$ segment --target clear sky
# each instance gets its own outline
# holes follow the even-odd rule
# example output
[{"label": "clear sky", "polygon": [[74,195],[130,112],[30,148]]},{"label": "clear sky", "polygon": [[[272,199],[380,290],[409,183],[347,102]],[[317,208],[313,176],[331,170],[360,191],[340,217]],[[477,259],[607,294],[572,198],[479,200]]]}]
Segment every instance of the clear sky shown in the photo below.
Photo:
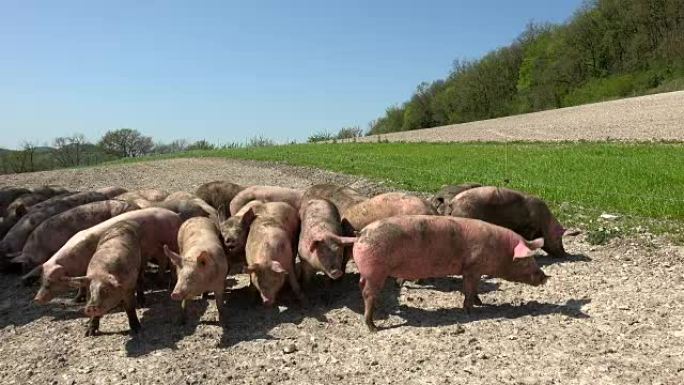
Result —
[{"label": "clear sky", "polygon": [[581,0],[509,0],[419,1],[400,0],[284,1],[61,1],[0,0],[0,147],[16,148],[24,140],[50,144],[54,137],[79,132],[94,142],[108,129],[131,127],[164,142],[177,138],[225,143],[261,134],[279,140],[304,140],[311,133],[354,125],[366,128],[369,121],[382,115],[386,107],[407,100],[420,82],[446,77],[455,58],[476,58],[492,49],[510,43],[530,21],[564,22],[582,4]]}]

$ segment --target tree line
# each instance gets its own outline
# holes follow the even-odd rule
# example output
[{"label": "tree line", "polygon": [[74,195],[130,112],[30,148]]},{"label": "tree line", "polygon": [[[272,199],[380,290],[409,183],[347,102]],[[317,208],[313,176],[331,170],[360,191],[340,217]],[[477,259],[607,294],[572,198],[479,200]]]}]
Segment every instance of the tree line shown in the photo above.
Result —
[{"label": "tree line", "polygon": [[402,104],[388,107],[383,116],[370,123],[367,135],[453,124],[581,104],[615,98],[684,89],[684,0],[594,0],[586,2],[565,24],[529,24],[524,32],[508,46],[497,49],[476,60],[456,60],[447,78],[420,84],[411,98]]},{"label": "tree line", "polygon": [[[169,143],[154,142],[152,137],[141,134],[138,130],[126,128],[107,131],[96,143],[89,142],[83,134],[78,133],[68,136],[55,138],[50,146],[46,145],[40,146],[35,142],[24,141],[18,151],[0,149],[0,172],[4,174],[28,172],[70,167],[87,166],[123,158],[137,157],[156,154],[165,154],[197,150],[213,150],[219,147],[205,140],[200,140],[193,142],[183,139],[175,140]],[[247,146],[253,147],[273,145],[274,141],[257,136],[250,139],[244,144],[232,143],[220,147],[223,148],[231,148]]]}]

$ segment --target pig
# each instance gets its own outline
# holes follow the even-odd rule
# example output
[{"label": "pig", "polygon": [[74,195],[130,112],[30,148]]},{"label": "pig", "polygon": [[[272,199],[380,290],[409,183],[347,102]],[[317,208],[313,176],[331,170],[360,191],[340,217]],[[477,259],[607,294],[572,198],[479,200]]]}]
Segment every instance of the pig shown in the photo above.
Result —
[{"label": "pig", "polygon": [[256,210],[261,210],[264,206],[262,201],[250,201],[245,205],[234,215],[226,219],[221,214],[219,217],[219,228],[223,240],[224,248],[230,260],[234,262],[245,262],[245,246],[250,227],[253,221],[256,217]]},{"label": "pig", "polygon": [[132,333],[136,334],[142,329],[136,313],[136,288],[138,288],[138,295],[141,299],[142,293],[140,282],[144,263],[141,253],[139,224],[132,221],[120,221],[109,228],[98,241],[95,251],[87,267],[86,275],[77,277],[64,277],[63,279],[69,286],[81,289],[88,288],[89,298],[85,306],[84,312],[90,319],[87,327],[86,336],[94,336],[99,333],[100,318],[120,304],[122,304],[128,318],[129,326]]},{"label": "pig", "polygon": [[30,211],[19,220],[8,232],[0,243],[0,258],[13,254],[22,250],[31,232],[44,221],[53,216],[68,210],[74,207],[92,202],[106,200],[121,193],[123,189],[108,188],[78,193],[61,197],[54,197],[33,206]]},{"label": "pig", "polygon": [[165,201],[189,200],[197,198],[197,196],[191,193],[190,193],[183,191],[177,191],[168,195],[164,200]]},{"label": "pig", "polygon": [[62,212],[79,205],[95,201],[107,200],[110,195],[116,195],[120,189],[107,188],[98,190],[72,194],[64,196],[55,196],[32,206],[28,213],[21,218],[8,232],[0,244],[0,255],[6,255],[10,253],[14,253],[21,250],[29,234],[41,223],[48,218]]},{"label": "pig", "polygon": [[257,215],[251,225],[245,248],[247,266],[244,271],[250,275],[250,281],[259,292],[265,306],[271,306],[275,303],[277,295],[287,279],[294,293],[302,304],[307,303],[301,291],[294,269],[295,247],[299,229],[299,218],[296,210],[289,204],[282,202],[268,202],[263,204],[265,212]]},{"label": "pig", "polygon": [[187,302],[194,297],[209,291],[214,292],[216,304],[219,316],[219,322],[223,325],[223,297],[225,289],[225,281],[229,268],[228,260],[223,249],[219,231],[215,222],[205,217],[195,217],[184,222],[178,233],[178,245],[180,254],[172,251],[168,246],[164,246],[164,252],[175,268],[177,280],[171,296],[172,300],[181,301],[181,323],[185,323],[187,315]]},{"label": "pig", "polygon": [[339,212],[345,212],[349,207],[369,199],[357,191],[347,186],[342,186],[334,184],[319,184],[310,187],[304,191],[301,201],[301,207],[305,203],[313,199],[325,199],[334,204]]},{"label": "pig", "polygon": [[141,208],[146,208],[151,206],[153,202],[160,202],[164,200],[169,194],[163,190],[153,189],[144,189],[140,190],[130,191],[116,196],[114,199],[122,200],[137,204]]},{"label": "pig", "polygon": [[[167,199],[162,202],[153,203],[152,207],[161,207],[175,212],[179,214],[183,220],[186,220],[193,217],[208,217],[218,223],[218,218],[216,210],[211,206],[199,198],[194,197],[189,199]],[[176,193],[169,195],[172,196]]]},{"label": "pig", "polygon": [[333,280],[338,279],[344,274],[345,268],[344,248],[353,245],[354,238],[343,237],[339,214],[334,204],[326,200],[320,199],[312,199],[305,203],[303,202],[300,210],[301,230],[298,245],[298,249],[302,270],[304,283],[308,283],[315,271],[322,271]]},{"label": "pig", "polygon": [[432,206],[439,215],[450,215],[447,211],[448,206],[453,197],[466,190],[478,187],[482,187],[482,185],[477,183],[463,183],[465,184],[451,185],[443,185],[437,193],[431,198],[431,202]]},{"label": "pig", "polygon": [[201,185],[196,191],[195,195],[206,202],[217,210],[218,214],[226,218],[230,217],[230,203],[237,194],[242,191],[246,187],[227,181],[213,181]]},{"label": "pig", "polygon": [[6,211],[6,215],[2,224],[0,227],[0,238],[4,236],[28,211],[33,206],[54,196],[64,197],[69,193],[58,193],[57,191],[45,189],[38,192],[32,192],[21,196],[13,201],[8,207]]},{"label": "pig", "polygon": [[12,202],[21,196],[32,192],[29,189],[16,187],[4,187],[0,189],[0,217],[5,217],[7,208]]},{"label": "pig", "polygon": [[41,286],[34,299],[39,304],[47,303],[56,295],[61,293],[68,289],[62,278],[85,275],[89,262],[103,233],[114,225],[122,221],[131,221],[137,223],[140,230],[141,252],[146,261],[155,257],[160,265],[160,271],[165,269],[167,260],[163,250],[165,244],[177,251],[177,234],[182,222],[180,216],[172,211],[161,208],[147,208],[124,213],[92,227],[77,233],[46,262],[38,266],[22,278],[26,280],[37,275],[41,277]]},{"label": "pig", "polygon": [[231,215],[235,215],[247,202],[254,200],[260,200],[266,202],[284,202],[290,204],[295,210],[299,210],[299,205],[303,192],[299,190],[288,188],[273,186],[251,186],[246,188],[236,195],[234,199],[230,203],[230,211]]},{"label": "pig", "polygon": [[81,205],[54,216],[41,223],[30,235],[21,253],[12,259],[12,263],[20,263],[26,271],[45,262],[56,252],[76,233],[89,228],[125,212],[139,209],[136,205],[128,202],[116,200],[107,200]]},{"label": "pig", "polygon": [[437,214],[429,204],[419,197],[408,194],[395,192],[378,195],[355,205],[342,212],[342,224],[345,235],[352,236],[367,225],[377,220],[398,215],[432,215]]},{"label": "pig", "polygon": [[548,278],[537,265],[534,257],[535,251],[544,245],[542,237],[529,242],[511,230],[475,219],[422,215],[403,215],[384,219],[366,226],[361,232],[353,247],[353,257],[360,273],[360,286],[364,302],[364,321],[371,332],[377,330],[373,320],[375,300],[384,285],[386,278],[392,277],[410,280],[457,275],[463,275],[464,309],[469,313],[474,305],[481,305],[477,289],[482,274],[537,286],[544,284]]},{"label": "pig", "polygon": [[536,197],[530,196],[518,191],[490,186],[485,186],[464,191],[453,198],[449,204],[449,211],[451,216],[479,219],[508,228],[518,233],[528,240],[540,237],[544,238],[544,250],[550,255],[556,257],[562,257],[567,255],[562,242],[562,237],[567,231],[552,214],[545,202]]}]

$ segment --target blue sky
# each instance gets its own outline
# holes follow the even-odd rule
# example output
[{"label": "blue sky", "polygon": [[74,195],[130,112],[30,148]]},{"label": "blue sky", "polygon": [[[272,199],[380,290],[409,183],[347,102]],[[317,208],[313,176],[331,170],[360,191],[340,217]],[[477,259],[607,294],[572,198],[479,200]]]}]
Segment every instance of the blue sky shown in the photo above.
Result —
[{"label": "blue sky", "polygon": [[386,107],[407,100],[420,82],[446,77],[455,58],[476,58],[492,49],[510,43],[530,21],[564,22],[581,4],[582,0],[382,1],[361,0],[329,1],[113,1],[0,1],[0,147],[18,147],[23,139],[50,144],[54,137],[80,132],[94,142],[108,129],[131,127],[164,142],[179,138],[225,143],[262,135],[280,140],[293,139],[302,140],[314,132],[355,125],[366,128],[369,121],[383,114]]}]

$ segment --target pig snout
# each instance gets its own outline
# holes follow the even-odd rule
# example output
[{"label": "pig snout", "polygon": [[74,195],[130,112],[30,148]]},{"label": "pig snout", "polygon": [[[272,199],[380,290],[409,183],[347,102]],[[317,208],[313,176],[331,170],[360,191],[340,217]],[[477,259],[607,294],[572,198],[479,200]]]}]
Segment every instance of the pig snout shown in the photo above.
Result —
[{"label": "pig snout", "polygon": [[332,271],[326,272],[329,277],[335,280],[340,278],[341,276],[342,278],[343,273],[341,270],[337,269],[333,269]]},{"label": "pig snout", "polygon": [[182,292],[178,290],[174,290],[171,294],[171,298],[176,301],[180,301],[184,299],[185,298],[185,294]]},{"label": "pig snout", "polygon": [[40,288],[34,299],[35,302],[42,305],[48,302],[49,302],[52,297],[49,292],[45,289],[44,288]]},{"label": "pig snout", "polygon": [[534,286],[538,286],[546,284],[549,278],[549,276],[545,274],[542,270],[534,271],[531,275],[530,283]]},{"label": "pig snout", "polygon": [[275,301],[273,298],[269,298],[265,296],[262,293],[261,297],[264,305],[268,307],[272,307],[274,305]]}]

